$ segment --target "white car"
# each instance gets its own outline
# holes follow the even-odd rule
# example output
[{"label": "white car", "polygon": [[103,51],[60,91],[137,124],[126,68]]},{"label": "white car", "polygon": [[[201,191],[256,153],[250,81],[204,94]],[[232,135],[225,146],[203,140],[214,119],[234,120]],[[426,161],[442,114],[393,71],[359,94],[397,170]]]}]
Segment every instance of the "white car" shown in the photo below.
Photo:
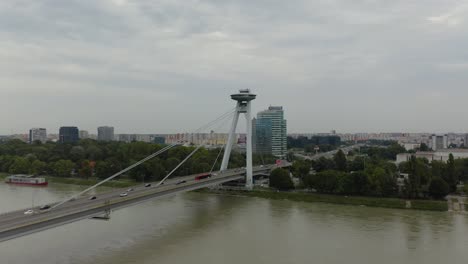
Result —
[{"label": "white car", "polygon": [[120,197],[124,197],[128,196],[128,193],[126,192],[124,192],[120,194]]},{"label": "white car", "polygon": [[34,211],[30,209],[30,210],[25,211],[24,214],[26,215],[30,215],[34,213]]}]

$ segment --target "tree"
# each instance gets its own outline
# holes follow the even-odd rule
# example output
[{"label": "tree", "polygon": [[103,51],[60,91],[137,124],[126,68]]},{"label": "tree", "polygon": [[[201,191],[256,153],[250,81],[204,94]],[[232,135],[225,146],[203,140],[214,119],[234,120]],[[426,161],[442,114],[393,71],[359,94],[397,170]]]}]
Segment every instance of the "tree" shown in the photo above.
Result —
[{"label": "tree", "polygon": [[170,171],[174,169],[181,161],[179,159],[172,157],[170,158],[168,158],[165,163],[165,168],[169,170]]},{"label": "tree", "polygon": [[440,199],[446,196],[449,192],[449,185],[441,178],[437,177],[431,180],[429,187],[429,193],[432,197],[436,199]]},{"label": "tree", "polygon": [[30,163],[27,159],[21,157],[17,157],[12,164],[9,169],[9,172],[13,174],[25,174],[29,172],[31,164]]},{"label": "tree", "polygon": [[369,185],[368,176],[362,171],[357,171],[359,172],[354,172],[347,174],[343,174],[343,176],[338,178],[340,187],[340,192],[344,194],[355,195],[364,195],[368,193]]},{"label": "tree", "polygon": [[75,165],[76,164],[69,160],[60,160],[56,162],[55,162],[53,166],[53,171],[56,176],[63,177],[68,177],[72,174],[71,173],[75,166]]},{"label": "tree", "polygon": [[39,160],[34,160],[31,165],[30,172],[31,173],[35,175],[40,175],[46,172],[47,168],[47,163],[43,162]]},{"label": "tree", "polygon": [[86,157],[90,160],[98,160],[102,158],[102,152],[100,148],[94,145],[91,145],[86,149],[85,154],[86,152]]},{"label": "tree", "polygon": [[336,171],[332,170],[328,170],[326,171],[321,172],[311,175],[309,175],[305,178],[304,183],[307,186],[313,188],[319,192],[324,193],[332,193],[336,191],[338,189],[339,185],[339,181],[338,179],[343,172]]},{"label": "tree", "polygon": [[91,177],[93,173],[93,169],[89,161],[87,160],[86,160],[81,163],[81,168],[80,166],[79,173],[80,177],[88,179],[90,177]]},{"label": "tree", "polygon": [[419,148],[420,151],[429,151],[429,147],[424,143],[421,143],[420,147]]},{"label": "tree", "polygon": [[409,198],[414,198],[419,197],[422,192],[423,184],[425,187],[429,183],[431,171],[429,167],[428,161],[425,159],[420,159],[412,156],[408,162],[404,164],[402,168],[404,172],[409,173],[409,178],[405,185],[405,191]]},{"label": "tree", "polygon": [[343,151],[340,149],[334,156],[334,160],[336,167],[336,169],[343,172],[347,170],[347,160],[345,155]]},{"label": "tree", "polygon": [[360,171],[365,169],[365,157],[356,156],[352,161],[348,162],[348,167],[347,165],[348,170],[352,172],[355,171]]},{"label": "tree", "polygon": [[85,156],[85,151],[83,147],[79,146],[75,146],[71,148],[70,152],[70,156],[71,160],[76,161],[78,161],[84,158]]},{"label": "tree", "polygon": [[149,162],[145,165],[147,170],[150,174],[148,178],[152,179],[153,180],[159,180],[163,179],[166,175],[166,170],[164,166],[162,165],[162,161],[161,161],[157,158]]},{"label": "tree", "polygon": [[278,169],[273,170],[270,175],[270,187],[276,188],[282,190],[287,190],[294,189],[294,185],[291,179],[287,170],[280,168],[276,168]]},{"label": "tree", "polygon": [[332,170],[336,167],[334,162],[332,159],[328,159],[324,157],[322,157],[317,160],[313,162],[312,167],[313,167],[315,171],[320,172],[328,170]]},{"label": "tree", "polygon": [[293,175],[294,177],[303,178],[309,174],[311,166],[310,165],[307,161],[297,160],[293,162],[292,169]]},{"label": "tree", "polygon": [[443,178],[449,186],[450,191],[452,192],[456,191],[456,186],[458,181],[455,169],[455,164],[454,157],[452,153],[449,154],[449,159],[448,159],[445,172],[443,176]]}]

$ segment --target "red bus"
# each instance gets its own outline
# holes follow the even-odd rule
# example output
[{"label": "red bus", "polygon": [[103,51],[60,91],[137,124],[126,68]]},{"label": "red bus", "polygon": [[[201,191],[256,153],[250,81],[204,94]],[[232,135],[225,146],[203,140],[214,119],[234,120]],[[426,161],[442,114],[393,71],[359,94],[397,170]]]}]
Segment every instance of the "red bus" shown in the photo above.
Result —
[{"label": "red bus", "polygon": [[196,179],[197,181],[203,179],[209,178],[211,177],[211,173],[202,173],[204,174],[200,174],[195,177],[195,181]]}]

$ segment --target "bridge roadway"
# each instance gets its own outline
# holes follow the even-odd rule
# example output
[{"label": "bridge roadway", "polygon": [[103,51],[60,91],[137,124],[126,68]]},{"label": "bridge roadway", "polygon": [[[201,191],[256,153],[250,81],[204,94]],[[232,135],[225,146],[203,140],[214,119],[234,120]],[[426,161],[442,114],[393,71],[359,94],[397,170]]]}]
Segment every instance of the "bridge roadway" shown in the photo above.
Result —
[{"label": "bridge roadway", "polygon": [[[33,208],[34,213],[30,215],[25,214],[26,209],[5,213],[0,216],[0,242],[59,226],[81,220],[103,215],[107,212],[133,205],[152,199],[173,195],[177,193],[189,191],[244,178],[245,169],[232,169],[221,172],[214,172],[215,175],[209,178],[196,181],[194,175],[165,180],[163,185],[155,187],[156,183],[152,183],[152,187],[144,187],[144,185],[134,186],[132,191],[128,192],[126,188],[119,189],[103,193],[97,194],[95,200],[90,200],[89,196],[76,199],[51,210],[40,211],[38,207]],[[276,165],[266,165],[264,166],[254,167],[254,175],[264,173],[276,167]],[[127,197],[119,197],[122,192],[128,193]],[[187,182],[180,184],[176,184],[183,180]]]}]

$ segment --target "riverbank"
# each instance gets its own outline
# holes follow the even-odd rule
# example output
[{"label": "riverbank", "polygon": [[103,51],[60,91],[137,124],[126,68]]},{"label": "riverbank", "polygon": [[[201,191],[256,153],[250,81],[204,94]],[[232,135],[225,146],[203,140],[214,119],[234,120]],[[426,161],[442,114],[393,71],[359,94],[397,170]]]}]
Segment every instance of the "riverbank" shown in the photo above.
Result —
[{"label": "riverbank", "polygon": [[427,211],[448,211],[448,206],[446,201],[424,200],[406,200],[395,198],[362,197],[356,196],[347,196],[331,195],[312,193],[290,192],[279,192],[271,190],[255,190],[251,191],[229,190],[216,190],[204,189],[199,191],[201,192],[234,195],[264,198],[277,200],[281,200],[285,199],[293,201],[310,202],[316,202],[338,204],[375,207],[402,209],[429,210]]}]

